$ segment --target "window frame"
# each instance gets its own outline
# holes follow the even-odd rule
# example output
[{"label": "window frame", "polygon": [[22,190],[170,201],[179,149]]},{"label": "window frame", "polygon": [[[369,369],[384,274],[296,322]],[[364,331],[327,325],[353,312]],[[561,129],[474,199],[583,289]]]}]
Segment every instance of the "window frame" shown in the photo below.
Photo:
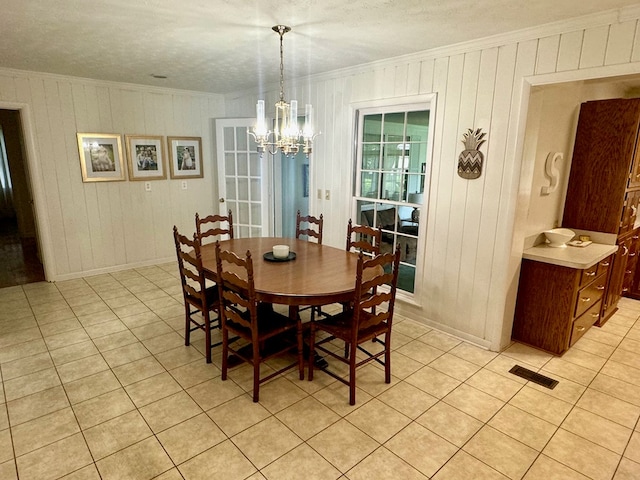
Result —
[{"label": "window frame", "polygon": [[[419,209],[420,220],[418,226],[415,265],[409,264],[415,270],[413,292],[398,288],[398,296],[411,303],[419,304],[420,293],[422,289],[422,281],[426,258],[425,251],[428,221],[429,201],[433,155],[433,140],[436,115],[435,107],[436,101],[436,94],[420,95],[420,96],[391,99],[355,103],[351,105],[354,119],[353,130],[354,149],[352,166],[353,170],[351,201],[351,218],[359,218],[359,202],[390,205],[398,209],[409,206],[403,199],[394,200],[370,197],[359,195],[362,181],[362,172],[367,170],[362,168],[363,141],[362,136],[363,122],[366,115],[397,113],[403,113],[429,110],[429,119],[424,157],[425,162],[424,171],[423,202]],[[394,245],[401,234],[396,226],[393,232],[382,230],[393,235]],[[384,171],[380,165],[379,172]],[[379,161],[383,161],[382,153]],[[379,142],[383,144],[382,137]]]}]

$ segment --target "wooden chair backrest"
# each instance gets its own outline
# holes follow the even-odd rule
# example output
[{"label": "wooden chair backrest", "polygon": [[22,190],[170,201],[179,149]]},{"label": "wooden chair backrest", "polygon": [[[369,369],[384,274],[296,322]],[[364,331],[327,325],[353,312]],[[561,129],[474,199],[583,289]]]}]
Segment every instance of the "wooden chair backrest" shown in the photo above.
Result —
[{"label": "wooden chair backrest", "polygon": [[[323,226],[323,215],[321,214],[319,218],[311,215],[303,216],[300,213],[298,209],[296,219],[296,239],[299,239],[301,235],[305,235],[308,237],[312,237],[316,239],[318,244],[322,244]],[[308,228],[302,228],[301,223],[306,223]]]},{"label": "wooden chair backrest", "polygon": [[250,251],[247,251],[246,258],[241,258],[233,252],[221,249],[219,243],[216,241],[216,260],[219,294],[222,304],[222,321],[231,321],[243,327],[251,330],[255,341],[258,335],[257,322],[257,301],[254,283],[253,263]]},{"label": "wooden chair backrest", "polygon": [[[201,218],[197,212],[195,217],[196,227],[196,235],[201,244],[204,239],[211,236],[228,235],[230,239],[234,239],[233,224],[233,217],[230,209],[227,216],[214,214]],[[225,229],[222,224],[227,223],[227,227]]]},{"label": "wooden chair backrest", "polygon": [[354,248],[361,252],[366,252],[372,255],[379,255],[382,238],[382,232],[381,228],[376,228],[368,226],[353,224],[351,219],[349,219],[347,233],[347,237],[346,250],[349,251]]},{"label": "wooden chair backrest", "polygon": [[[356,276],[356,286],[354,296],[354,320],[352,326],[353,330],[352,334],[357,336],[357,332],[385,322],[387,323],[387,328],[391,328],[396,295],[400,258],[400,250],[398,246],[394,253],[387,253],[369,257],[360,251]],[[374,277],[364,280],[364,271],[375,267],[379,271]]]},{"label": "wooden chair backrest", "polygon": [[173,226],[173,231],[179,270],[183,294],[186,300],[191,297],[199,299],[204,303],[205,299],[206,280],[202,263],[200,245],[195,234],[192,240],[179,233],[177,227]]}]

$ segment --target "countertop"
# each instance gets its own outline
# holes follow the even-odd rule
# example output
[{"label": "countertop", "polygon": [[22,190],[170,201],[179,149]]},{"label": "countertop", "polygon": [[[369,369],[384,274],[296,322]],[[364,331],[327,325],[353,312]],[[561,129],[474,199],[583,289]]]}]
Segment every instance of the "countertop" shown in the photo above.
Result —
[{"label": "countertop", "polygon": [[541,244],[524,250],[522,258],[577,269],[585,269],[590,267],[617,251],[617,245],[611,245],[605,244],[593,243],[585,247],[575,247],[571,246],[559,247],[550,247],[545,244]]}]

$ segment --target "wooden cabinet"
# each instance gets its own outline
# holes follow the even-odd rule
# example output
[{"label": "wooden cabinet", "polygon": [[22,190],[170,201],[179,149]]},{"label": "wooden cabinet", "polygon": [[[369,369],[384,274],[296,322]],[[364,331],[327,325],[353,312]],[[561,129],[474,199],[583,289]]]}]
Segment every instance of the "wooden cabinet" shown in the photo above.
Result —
[{"label": "wooden cabinet", "polygon": [[560,355],[577,341],[592,325],[599,321],[603,297],[609,277],[611,257],[607,258],[586,269],[578,269],[525,259],[522,263],[513,329],[511,338]]},{"label": "wooden cabinet", "polygon": [[619,249],[613,260],[612,271],[602,306],[600,324],[604,323],[615,311],[620,297],[633,291],[635,279],[637,244],[634,231],[640,200],[640,138],[638,134],[640,123],[640,98],[591,101],[582,104],[580,111],[562,223],[563,227],[614,234],[618,236]]},{"label": "wooden cabinet", "polygon": [[598,323],[599,326],[603,325],[610,316],[616,311],[618,302],[622,295],[622,287],[631,238],[628,237],[617,240],[618,249],[611,262],[611,272],[602,308],[601,317]]},{"label": "wooden cabinet", "polygon": [[562,223],[564,227],[608,233],[619,233],[623,210],[628,190],[640,188],[640,177],[636,177],[639,165],[633,165],[633,160],[640,158],[640,154],[636,155],[635,149],[640,121],[640,99],[614,99],[588,102],[582,104],[578,122]]},{"label": "wooden cabinet", "polygon": [[640,228],[634,232],[631,238],[632,242],[630,249],[629,257],[625,271],[625,275],[623,283],[623,295],[636,299],[640,299],[640,263],[638,260],[640,256]]}]

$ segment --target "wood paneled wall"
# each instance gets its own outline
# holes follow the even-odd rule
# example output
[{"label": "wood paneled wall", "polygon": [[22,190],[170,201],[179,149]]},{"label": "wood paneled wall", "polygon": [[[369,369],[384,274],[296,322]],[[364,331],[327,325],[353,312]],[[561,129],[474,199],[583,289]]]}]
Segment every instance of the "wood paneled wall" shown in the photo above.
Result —
[{"label": "wood paneled wall", "polygon": [[[175,257],[172,230],[173,224],[190,235],[195,229],[194,212],[209,213],[215,206],[215,178],[212,118],[224,116],[224,100],[222,96],[149,88],[0,69],[0,108],[21,110],[29,156],[29,167],[35,196],[37,219],[49,280],[59,280],[170,260]],[[117,133],[122,135],[123,156],[126,152],[123,134],[202,137],[204,168],[204,179],[187,179],[187,190],[181,189],[181,180],[151,180],[151,192],[145,191],[145,182],[135,181],[82,183],[76,132]]]},{"label": "wood paneled wall", "polygon": [[[399,311],[495,350],[503,349],[509,342],[524,235],[516,220],[518,202],[529,201],[519,197],[520,178],[534,166],[522,162],[529,85],[640,72],[640,37],[636,9],[578,19],[563,26],[556,25],[467,45],[430,51],[308,79],[286,93],[287,97],[315,104],[317,129],[323,133],[317,138],[311,163],[311,191],[331,190],[331,201],[323,201],[311,196],[311,212],[325,214],[325,243],[340,247],[343,243],[344,227],[352,212],[353,145],[354,103],[435,93],[437,97],[434,121],[434,137],[425,250],[421,254],[423,277],[413,300],[400,302]],[[487,134],[484,174],[477,180],[464,180],[456,175],[457,157],[462,148],[462,134],[469,128],[482,128]],[[247,92],[227,96],[226,111],[228,116],[252,116],[257,95]],[[267,103],[276,102],[276,89],[267,96]]]}]

